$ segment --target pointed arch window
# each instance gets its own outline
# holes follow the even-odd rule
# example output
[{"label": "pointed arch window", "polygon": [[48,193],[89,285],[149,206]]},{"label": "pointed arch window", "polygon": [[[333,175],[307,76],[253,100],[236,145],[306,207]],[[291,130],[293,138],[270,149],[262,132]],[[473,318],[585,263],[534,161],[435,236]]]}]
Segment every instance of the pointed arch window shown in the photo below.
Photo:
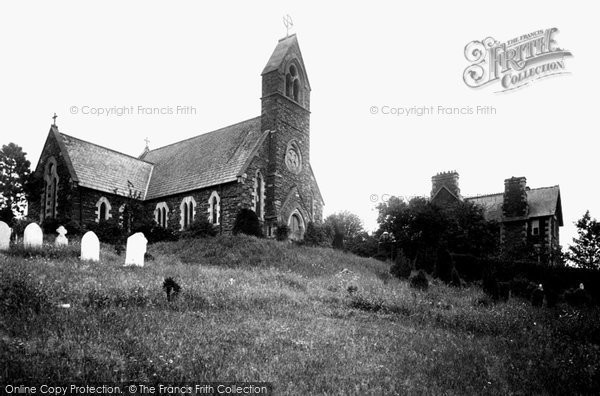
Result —
[{"label": "pointed arch window", "polygon": [[42,202],[44,206],[44,217],[49,218],[57,218],[57,207],[58,205],[57,194],[59,186],[59,178],[57,172],[57,163],[55,157],[50,157],[47,162],[44,177],[44,194]]},{"label": "pointed arch window", "polygon": [[110,212],[111,210],[111,205],[109,201],[106,197],[103,196],[97,201],[96,206],[96,222],[100,222],[108,220],[113,217],[112,216]]},{"label": "pointed arch window", "polygon": [[285,90],[286,96],[292,99],[297,102],[300,102],[301,96],[301,90],[300,77],[298,69],[295,64],[290,64],[287,70],[285,80],[286,85]]},{"label": "pointed arch window", "polygon": [[209,205],[208,212],[208,219],[211,224],[216,225],[220,225],[220,197],[217,192],[218,191],[213,191],[210,196],[208,201]]},{"label": "pointed arch window", "polygon": [[161,202],[156,205],[154,213],[155,220],[158,226],[165,228],[169,227],[168,226],[168,222],[169,210],[168,206],[166,202]]},{"label": "pointed arch window", "polygon": [[192,196],[188,196],[183,199],[180,206],[180,225],[182,230],[188,228],[193,222],[195,218],[196,202]]},{"label": "pointed arch window", "polygon": [[264,179],[260,171],[257,171],[254,184],[254,210],[259,220],[264,220],[265,195],[265,184]]}]

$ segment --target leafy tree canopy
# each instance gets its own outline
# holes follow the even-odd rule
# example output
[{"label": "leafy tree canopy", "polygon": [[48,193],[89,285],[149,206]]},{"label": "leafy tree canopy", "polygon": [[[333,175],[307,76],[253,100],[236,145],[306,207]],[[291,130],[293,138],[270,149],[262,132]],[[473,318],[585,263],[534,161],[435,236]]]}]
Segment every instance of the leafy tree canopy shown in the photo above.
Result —
[{"label": "leafy tree canopy", "polygon": [[26,154],[21,147],[13,143],[7,145],[3,145],[0,151],[0,209],[3,209],[3,217],[9,215],[11,211],[13,215],[20,217],[24,214],[26,207],[26,200],[25,187],[30,175],[30,162],[26,158]]}]

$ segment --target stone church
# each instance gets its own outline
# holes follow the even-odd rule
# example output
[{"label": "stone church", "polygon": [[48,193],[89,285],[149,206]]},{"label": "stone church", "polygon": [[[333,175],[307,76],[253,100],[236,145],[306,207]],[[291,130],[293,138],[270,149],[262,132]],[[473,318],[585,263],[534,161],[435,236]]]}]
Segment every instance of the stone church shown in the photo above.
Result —
[{"label": "stone church", "polygon": [[441,206],[446,206],[458,201],[464,201],[471,202],[483,208],[485,218],[500,223],[500,240],[503,248],[510,248],[524,243],[528,243],[541,250],[550,252],[559,246],[559,227],[563,226],[563,218],[559,185],[539,188],[529,188],[525,177],[512,177],[504,180],[504,191],[499,193],[462,198],[458,184],[459,174],[455,171],[439,173],[432,177],[431,201]]},{"label": "stone church", "polygon": [[279,41],[262,72],[262,110],[260,116],[153,150],[147,149],[137,158],[77,138],[61,132],[55,124],[51,127],[35,172],[40,181],[40,200],[30,199],[29,214],[42,222],[52,219],[77,222],[82,225],[92,222],[118,221],[129,199],[140,200],[159,226],[182,231],[198,218],[205,217],[222,232],[230,232],[237,214],[243,207],[255,211],[263,227],[264,234],[273,238],[278,224],[287,224],[291,230],[291,239],[302,239],[308,221],[321,222],[324,202],[310,164],[310,85],[296,35],[290,35]]}]

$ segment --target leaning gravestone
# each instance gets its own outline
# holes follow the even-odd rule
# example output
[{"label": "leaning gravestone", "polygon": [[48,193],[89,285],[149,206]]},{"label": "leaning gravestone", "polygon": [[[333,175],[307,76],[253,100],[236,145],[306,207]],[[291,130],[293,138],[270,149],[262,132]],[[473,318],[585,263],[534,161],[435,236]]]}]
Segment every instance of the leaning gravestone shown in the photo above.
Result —
[{"label": "leaning gravestone", "polygon": [[139,232],[130,236],[127,240],[126,254],[125,265],[130,266],[128,265],[144,267],[144,257],[146,252],[147,240],[143,233]]},{"label": "leaning gravestone", "polygon": [[38,248],[42,247],[43,243],[43,233],[41,228],[35,223],[31,223],[27,225],[24,231],[24,248]]},{"label": "leaning gravestone", "polygon": [[0,251],[7,250],[9,249],[10,242],[11,230],[9,226],[4,222],[0,220]]},{"label": "leaning gravestone", "polygon": [[68,245],[68,240],[66,236],[65,235],[67,234],[67,230],[61,225],[56,231],[59,235],[56,237],[55,241],[55,245],[58,246],[64,246]]},{"label": "leaning gravestone", "polygon": [[100,246],[99,239],[93,231],[88,231],[83,235],[81,242],[81,260],[99,261],[99,254]]}]

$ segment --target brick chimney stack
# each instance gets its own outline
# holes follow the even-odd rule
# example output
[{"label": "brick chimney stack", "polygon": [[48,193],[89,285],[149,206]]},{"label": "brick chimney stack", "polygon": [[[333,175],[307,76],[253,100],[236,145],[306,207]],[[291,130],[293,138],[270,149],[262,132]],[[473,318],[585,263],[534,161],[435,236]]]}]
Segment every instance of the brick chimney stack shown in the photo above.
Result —
[{"label": "brick chimney stack", "polygon": [[526,217],[528,214],[527,188],[526,177],[511,177],[511,178],[504,180],[505,186],[502,210],[504,218],[513,218]]}]

